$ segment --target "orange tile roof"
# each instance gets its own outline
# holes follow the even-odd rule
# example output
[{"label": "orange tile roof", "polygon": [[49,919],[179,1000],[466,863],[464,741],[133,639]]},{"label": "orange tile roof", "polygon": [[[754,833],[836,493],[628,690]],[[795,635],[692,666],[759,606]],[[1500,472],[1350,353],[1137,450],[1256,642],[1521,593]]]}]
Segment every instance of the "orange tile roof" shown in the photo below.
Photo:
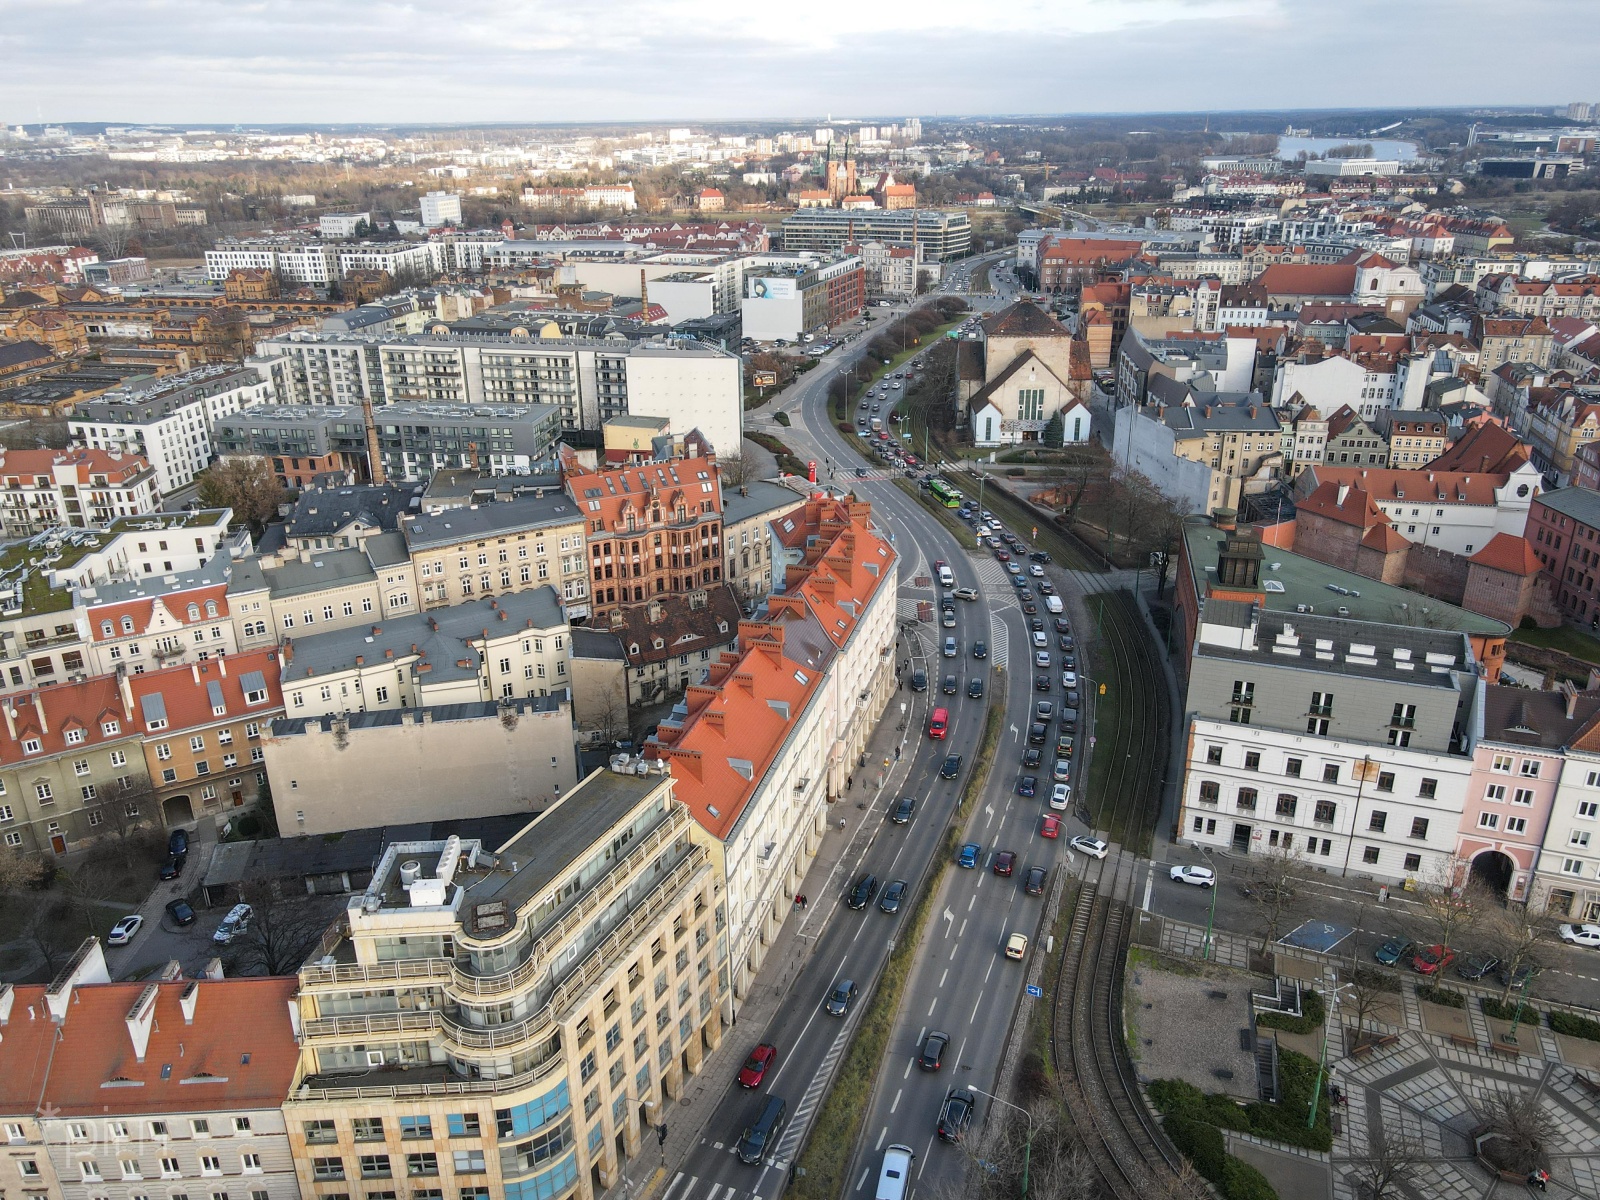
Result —
[{"label": "orange tile roof", "polygon": [[1391,524],[1375,525],[1367,531],[1361,540],[1361,546],[1387,553],[1407,547],[1410,543]]},{"label": "orange tile roof", "polygon": [[[166,714],[167,733],[214,724],[218,722],[261,716],[283,708],[278,650],[270,649],[215,658],[128,678],[135,699],[133,719],[141,732],[148,730],[146,699],[157,697]],[[254,704],[246,704],[242,679],[251,673],[260,672],[266,687],[267,699]],[[210,689],[212,682],[220,689],[224,712],[215,713]]]},{"label": "orange tile roof", "polygon": [[1257,287],[1270,295],[1294,295],[1344,297],[1352,295],[1356,282],[1356,268],[1355,264],[1333,265],[1280,263],[1270,265],[1253,281]]},{"label": "orange tile roof", "polygon": [[[159,605],[180,627],[228,618],[227,582],[182,589],[164,594],[100,605],[88,605],[87,612],[93,640],[97,642],[113,640],[130,635],[123,632],[121,618],[126,615],[133,621],[133,633],[142,634],[157,624],[156,610]],[[207,615],[206,605],[209,601],[215,605],[215,615]],[[105,633],[104,624],[109,620],[112,632]],[[189,605],[195,605],[195,614],[190,616]]]},{"label": "orange tile roof", "polygon": [[1537,575],[1543,566],[1525,537],[1499,532],[1480,550],[1471,556],[1469,561],[1493,569],[1525,577]]},{"label": "orange tile roof", "polygon": [[76,448],[69,450],[34,449],[0,451],[0,474],[23,476],[53,476],[58,466],[74,467],[73,475],[80,485],[89,486],[92,475],[105,475],[109,486],[118,486],[128,483],[150,468],[147,460],[140,456],[99,449]]},{"label": "orange tile roof", "polygon": [[[300,1053],[288,1013],[299,986],[295,976],[214,980],[83,984],[72,987],[62,1009],[66,1017],[59,1025],[50,1018],[44,985],[17,986],[12,995],[10,1016],[0,1037],[0,1097],[8,1112],[48,1111],[62,1116],[158,1113],[279,1108],[287,1095]],[[135,1013],[149,1016],[142,1062],[134,1040]],[[187,1021],[180,997],[194,987],[192,1021]],[[146,988],[154,988],[153,1005],[145,998]]]},{"label": "orange tile roof", "polygon": [[1332,440],[1342,436],[1353,426],[1359,423],[1364,424],[1358,413],[1347,404],[1337,409],[1328,419],[1328,438]]},{"label": "orange tile roof", "polygon": [[[139,735],[140,727],[136,722],[137,708],[125,708],[115,676],[98,676],[82,682],[59,684],[32,692],[15,693],[0,699],[0,713],[5,719],[0,731],[0,764],[11,765],[73,750],[78,751]],[[39,751],[24,753],[22,742],[36,738],[40,745]]]},{"label": "orange tile roof", "polygon": [[1376,506],[1369,493],[1358,487],[1349,488],[1341,504],[1339,496],[1339,484],[1332,482],[1321,482],[1312,493],[1296,504],[1297,512],[1308,512],[1363,529],[1389,524],[1389,518]]},{"label": "orange tile roof", "polygon": [[635,514],[640,525],[645,524],[647,506],[658,497],[665,520],[670,522],[681,498],[691,518],[702,516],[701,503],[711,501],[713,514],[721,514],[720,476],[714,463],[705,456],[598,469],[581,468],[573,457],[562,462],[568,492],[577,504],[581,516],[590,528],[595,519],[603,520],[605,533],[625,532],[627,515]]},{"label": "orange tile roof", "polygon": [[1346,483],[1369,492],[1378,501],[1414,500],[1425,499],[1432,503],[1460,503],[1493,507],[1496,503],[1495,490],[1507,483],[1509,477],[1505,473],[1438,471],[1431,468],[1412,469],[1318,466],[1312,468],[1318,483]]}]

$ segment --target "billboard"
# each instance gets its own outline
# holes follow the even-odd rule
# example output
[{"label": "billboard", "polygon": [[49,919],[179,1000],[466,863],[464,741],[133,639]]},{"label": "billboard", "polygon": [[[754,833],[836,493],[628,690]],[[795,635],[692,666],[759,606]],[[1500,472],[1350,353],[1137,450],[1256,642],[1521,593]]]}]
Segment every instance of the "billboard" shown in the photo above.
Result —
[{"label": "billboard", "polygon": [[796,298],[796,284],[793,278],[778,278],[760,277],[752,280],[750,286],[750,298],[757,299],[792,300]]},{"label": "billboard", "polygon": [[777,385],[778,379],[777,371],[757,370],[752,373],[752,385],[759,387],[769,387]]}]

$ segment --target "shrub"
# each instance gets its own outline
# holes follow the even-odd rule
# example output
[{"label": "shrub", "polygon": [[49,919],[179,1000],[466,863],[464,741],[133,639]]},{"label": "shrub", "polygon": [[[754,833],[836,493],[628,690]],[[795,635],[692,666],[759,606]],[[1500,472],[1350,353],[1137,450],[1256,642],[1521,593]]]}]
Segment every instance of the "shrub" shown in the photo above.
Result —
[{"label": "shrub", "polygon": [[1549,1016],[1550,1027],[1553,1031],[1588,1040],[1600,1041],[1600,1022],[1561,1011],[1552,1011]]},{"label": "shrub", "polygon": [[1418,984],[1417,991],[1418,999],[1449,1008],[1464,1009],[1466,1000],[1464,993],[1452,989],[1430,984]]},{"label": "shrub", "polygon": [[1185,1155],[1202,1175],[1214,1181],[1222,1179],[1226,1157],[1225,1142],[1220,1131],[1203,1121],[1172,1114],[1165,1119],[1165,1130],[1178,1150]]},{"label": "shrub", "polygon": [[780,425],[786,427],[790,427],[791,423],[790,417],[788,413],[784,411],[778,411],[774,417],[775,421]]},{"label": "shrub", "polygon": [[1253,1133],[1289,1144],[1326,1152],[1331,1148],[1332,1140],[1328,1117],[1329,1107],[1326,1080],[1322,1082],[1315,1126],[1308,1130],[1306,1124],[1312,1096],[1317,1087],[1318,1064],[1306,1056],[1279,1046],[1279,1081],[1281,1098],[1278,1104],[1254,1103],[1244,1109]]},{"label": "shrub", "polygon": [[1249,1122],[1240,1106],[1227,1096],[1219,1093],[1207,1094],[1185,1080],[1154,1080],[1148,1090],[1152,1102],[1160,1112],[1201,1120],[1220,1127],[1243,1131],[1249,1129]]},{"label": "shrub", "polygon": [[1260,1171],[1237,1157],[1228,1155],[1224,1163],[1221,1190],[1227,1200],[1277,1200],[1278,1194],[1267,1179]]},{"label": "shrub", "polygon": [[1280,1013],[1266,1013],[1258,1016],[1258,1024],[1263,1027],[1299,1034],[1312,1033],[1321,1027],[1326,1015],[1326,1006],[1320,994],[1312,988],[1302,992],[1302,1014],[1298,1017]]},{"label": "shrub", "polygon": [[[1481,1008],[1487,1017],[1508,1021],[1517,1020],[1517,1001],[1503,1002],[1497,998],[1485,996],[1480,999]],[[1544,1015],[1543,1011],[1525,1003],[1522,1008],[1522,1020],[1530,1025],[1537,1026],[1543,1022]]]}]

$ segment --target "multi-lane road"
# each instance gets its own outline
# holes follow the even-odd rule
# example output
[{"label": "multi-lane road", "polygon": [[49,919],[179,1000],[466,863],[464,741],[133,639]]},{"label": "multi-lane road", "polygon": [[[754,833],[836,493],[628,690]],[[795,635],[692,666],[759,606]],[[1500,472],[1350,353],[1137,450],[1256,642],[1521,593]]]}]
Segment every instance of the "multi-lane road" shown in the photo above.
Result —
[{"label": "multi-lane road", "polygon": [[[977,868],[946,873],[890,1044],[881,1083],[870,1103],[865,1146],[851,1174],[851,1189],[876,1171],[881,1143],[901,1141],[918,1146],[917,1180],[955,1175],[966,1165],[958,1149],[938,1144],[933,1133],[947,1085],[991,1089],[1011,1015],[1022,991],[1025,965],[1004,959],[1001,946],[1012,931],[1028,934],[1035,953],[1041,900],[1022,893],[1028,865],[1061,869],[1066,842],[1041,839],[1038,832],[1049,794],[1049,750],[1036,799],[1015,794],[1027,720],[1036,700],[1030,633],[1004,568],[989,555],[967,555],[936,519],[880,471],[850,482],[891,535],[901,556],[898,594],[904,611],[938,596],[932,581],[935,559],[949,561],[959,586],[975,588],[979,599],[957,604],[954,630],[928,623],[901,639],[907,671],[926,670],[930,691],[903,694],[908,703],[900,757],[892,762],[885,786],[867,799],[874,811],[867,833],[843,858],[826,885],[794,919],[815,948],[788,988],[788,1001],[759,1039],[778,1047],[778,1058],[757,1094],[738,1088],[732,1079],[703,1136],[668,1183],[664,1200],[734,1200],[776,1196],[865,1006],[865,993],[885,960],[904,913],[935,872],[932,860],[971,770],[987,706],[1003,697],[1008,715],[1001,748],[980,799],[971,810],[967,834],[984,848]],[[850,467],[860,462],[854,446],[834,429],[825,393],[832,375],[862,351],[852,345],[835,351],[776,402],[792,421],[783,438],[800,456]],[[787,1100],[789,1119],[776,1151],[759,1167],[744,1166],[732,1151],[741,1131],[772,1093]],[[853,912],[843,902],[854,880],[869,871],[883,884],[902,878],[913,888],[901,915],[885,915],[875,903]],[[908,1069],[930,1023],[952,1034],[951,1047],[938,1074]],[[863,993],[842,1020],[823,1011],[826,995],[847,978]],[[949,707],[950,727],[943,741],[926,737],[926,719],[931,706]],[[889,822],[889,811],[901,795],[916,798],[916,813],[908,825]],[[993,855],[1002,849],[1017,853],[1017,867],[1010,878],[992,873]],[[952,780],[940,776],[949,754],[962,755],[962,767]],[[987,682],[983,699],[968,698],[968,682],[977,675]],[[973,299],[980,310],[1006,301],[1000,293]],[[959,681],[955,696],[942,694],[942,680],[953,672]],[[956,638],[957,657],[943,656],[945,636]],[[986,661],[971,656],[977,640],[989,647]],[[898,704],[891,704],[885,720],[898,720]],[[870,781],[858,778],[854,796]]]}]

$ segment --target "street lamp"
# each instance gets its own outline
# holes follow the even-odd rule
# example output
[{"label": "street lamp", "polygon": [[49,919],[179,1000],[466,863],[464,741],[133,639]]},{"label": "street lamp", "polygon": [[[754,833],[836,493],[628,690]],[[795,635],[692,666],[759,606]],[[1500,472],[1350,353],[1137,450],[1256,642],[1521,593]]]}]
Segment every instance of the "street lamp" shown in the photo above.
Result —
[{"label": "street lamp", "polygon": [[1214,950],[1213,935],[1215,910],[1218,891],[1218,876],[1212,849],[1196,842],[1196,846],[1206,858],[1213,876],[1211,891],[1211,898],[1203,944],[1203,958],[1210,962]]},{"label": "street lamp", "polygon": [[1329,1031],[1336,1018],[1339,997],[1343,990],[1354,985],[1350,983],[1336,985],[1330,989],[1330,1005],[1325,1018],[1324,1029],[1320,1060],[1308,1116],[1307,1129],[1314,1129],[1317,1114],[1321,1088],[1326,1068],[1329,1037]]},{"label": "street lamp", "polygon": [[1031,1142],[1034,1131],[1034,1115],[1027,1109],[969,1084],[968,1090],[987,1097],[992,1101],[1022,1112],[1029,1122],[1025,1145],[1025,1152],[1021,1193],[1021,1200],[1026,1200],[1028,1192],[1028,1181],[1031,1156]]}]

